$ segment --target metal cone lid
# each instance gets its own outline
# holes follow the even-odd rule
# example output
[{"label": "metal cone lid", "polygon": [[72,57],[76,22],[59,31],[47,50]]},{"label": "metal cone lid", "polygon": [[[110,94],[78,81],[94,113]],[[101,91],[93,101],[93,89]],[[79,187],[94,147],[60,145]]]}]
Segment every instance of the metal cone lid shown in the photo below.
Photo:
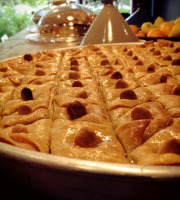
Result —
[{"label": "metal cone lid", "polygon": [[122,16],[118,11],[113,5],[111,2],[113,1],[111,0],[105,0],[104,4],[105,4],[103,8],[92,24],[81,43],[81,45],[96,44],[114,43],[129,42],[138,42],[138,39],[132,31],[127,23]]}]

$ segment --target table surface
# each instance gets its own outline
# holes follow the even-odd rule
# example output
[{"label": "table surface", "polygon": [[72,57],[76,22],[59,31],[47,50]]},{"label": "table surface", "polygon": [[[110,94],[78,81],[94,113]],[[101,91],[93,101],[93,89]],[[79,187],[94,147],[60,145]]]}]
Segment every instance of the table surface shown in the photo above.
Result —
[{"label": "table surface", "polygon": [[54,49],[56,49],[68,47],[72,47],[76,45],[78,43],[76,42],[67,42],[49,43],[44,43],[30,42],[25,39],[25,37],[29,34],[26,29],[24,29],[8,39],[8,40],[5,41],[0,43],[0,60],[4,60],[22,55],[29,53],[34,53],[38,51],[44,51]]}]

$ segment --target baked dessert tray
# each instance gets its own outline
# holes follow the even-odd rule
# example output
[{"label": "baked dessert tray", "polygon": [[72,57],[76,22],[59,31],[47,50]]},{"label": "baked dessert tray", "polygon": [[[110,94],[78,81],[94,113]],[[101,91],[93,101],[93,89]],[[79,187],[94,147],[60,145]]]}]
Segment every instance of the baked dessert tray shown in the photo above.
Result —
[{"label": "baked dessert tray", "polygon": [[0,62],[0,164],[0,170],[3,171],[2,179],[16,182],[50,198],[56,199],[61,198],[76,199],[77,195],[79,199],[91,198],[106,199],[117,199],[121,198],[134,199],[141,199],[164,198],[176,196],[177,192],[176,188],[180,181],[180,52],[180,42],[169,41],[162,40],[133,43],[98,45],[90,45],[79,47],[52,50],[24,55]]}]

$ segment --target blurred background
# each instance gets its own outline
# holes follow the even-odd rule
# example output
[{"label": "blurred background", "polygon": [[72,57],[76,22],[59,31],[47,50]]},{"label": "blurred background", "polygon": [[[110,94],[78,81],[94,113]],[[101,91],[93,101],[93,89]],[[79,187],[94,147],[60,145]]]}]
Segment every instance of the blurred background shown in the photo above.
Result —
[{"label": "blurred background", "polygon": [[[49,0],[0,0],[0,42],[7,39],[21,30],[25,29],[28,25],[30,21],[32,14],[45,5],[48,5]],[[174,19],[180,16],[180,0],[123,0],[114,0],[114,5],[123,16],[126,19],[131,15],[140,7],[147,12],[145,15],[148,15],[154,19],[158,16],[162,16],[164,20],[169,21]],[[97,14],[101,11],[102,7],[103,7],[102,0],[72,0],[76,3],[79,3],[91,9]],[[141,22],[142,24],[142,19]]]}]

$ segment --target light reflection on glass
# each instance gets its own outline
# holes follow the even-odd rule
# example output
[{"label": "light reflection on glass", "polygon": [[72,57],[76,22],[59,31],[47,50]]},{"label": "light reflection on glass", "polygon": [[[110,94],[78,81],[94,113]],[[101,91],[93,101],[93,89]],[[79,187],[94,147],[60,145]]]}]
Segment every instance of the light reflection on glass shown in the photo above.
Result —
[{"label": "light reflection on glass", "polygon": [[70,21],[71,21],[75,18],[73,16],[69,16],[66,18]]}]

